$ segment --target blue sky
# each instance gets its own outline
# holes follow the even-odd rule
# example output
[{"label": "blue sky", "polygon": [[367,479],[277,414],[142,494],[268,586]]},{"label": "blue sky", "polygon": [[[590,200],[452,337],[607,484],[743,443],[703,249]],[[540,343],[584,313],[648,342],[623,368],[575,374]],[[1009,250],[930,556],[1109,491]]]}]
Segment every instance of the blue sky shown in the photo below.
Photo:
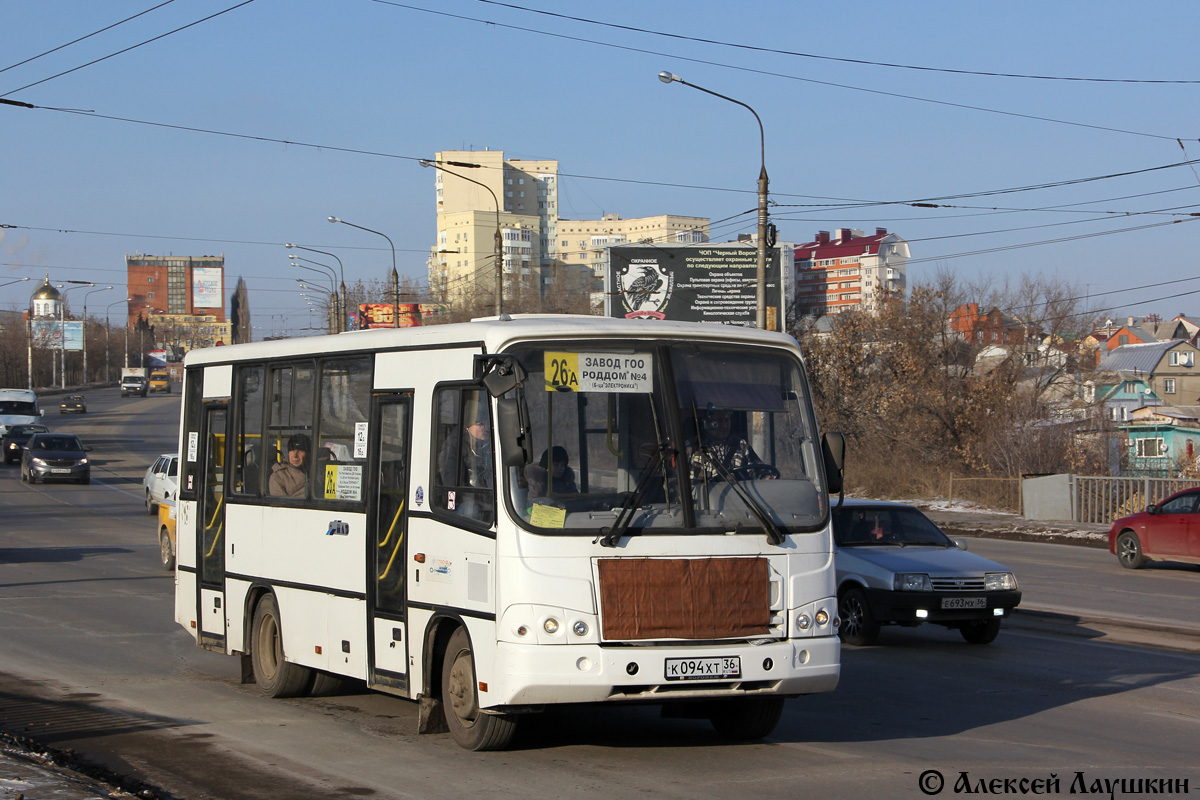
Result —
[{"label": "blue sky", "polygon": [[[973,280],[1045,275],[1075,284],[1112,314],[1200,315],[1200,273],[1195,252],[1200,193],[1200,160],[1200,74],[1194,56],[1200,6],[1194,2],[818,3],[800,2],[485,2],[481,0],[252,0],[175,0],[122,25],[18,66],[23,61],[158,5],[163,0],[8,0],[0,6],[0,99],[35,104],[36,110],[0,104],[0,226],[0,270],[0,283],[31,275],[30,283],[0,288],[0,308],[24,307],[34,280],[85,280],[116,287],[88,299],[90,313],[124,297],[124,254],[225,255],[228,290],[240,276],[248,282],[257,335],[297,330],[310,324],[282,244],[293,242],[339,254],[349,282],[388,275],[392,258],[383,238],[325,221],[330,214],[386,233],[396,243],[400,273],[424,280],[426,253],[436,237],[433,174],[416,162],[444,149],[499,149],[512,158],[558,158],[562,175],[560,216],[677,214],[710,217],[717,242],[753,230],[759,129],[745,109],[656,77],[660,69],[753,106],[764,122],[773,219],[785,241],[808,242],[819,229],[884,227],[911,241],[910,284],[947,269]],[[79,69],[75,68],[159,36],[152,42]],[[925,67],[918,70],[833,59]]]}]

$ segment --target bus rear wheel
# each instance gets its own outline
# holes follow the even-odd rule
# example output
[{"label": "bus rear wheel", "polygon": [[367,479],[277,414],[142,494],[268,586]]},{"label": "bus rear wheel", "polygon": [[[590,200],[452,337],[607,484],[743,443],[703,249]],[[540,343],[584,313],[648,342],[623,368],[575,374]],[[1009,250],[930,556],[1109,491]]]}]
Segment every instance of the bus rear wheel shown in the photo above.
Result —
[{"label": "bus rear wheel", "polygon": [[463,748],[474,751],[501,750],[509,745],[516,731],[516,720],[510,715],[484,713],[478,706],[476,691],[476,677],[470,643],[465,630],[459,627],[450,638],[444,655],[441,679],[441,692],[445,718],[452,737]]},{"label": "bus rear wheel", "polygon": [[254,677],[261,693],[269,697],[279,698],[300,696],[306,693],[312,681],[312,672],[308,668],[286,661],[278,609],[274,596],[268,593],[259,601],[254,612],[252,626],[251,658]]}]

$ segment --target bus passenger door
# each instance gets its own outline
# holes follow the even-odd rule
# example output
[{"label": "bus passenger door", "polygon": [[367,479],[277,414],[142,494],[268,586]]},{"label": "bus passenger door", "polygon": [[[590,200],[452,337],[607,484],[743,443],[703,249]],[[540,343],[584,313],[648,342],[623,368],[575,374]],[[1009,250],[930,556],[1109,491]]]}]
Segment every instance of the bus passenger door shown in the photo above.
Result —
[{"label": "bus passenger door", "polygon": [[407,508],[412,396],[407,394],[376,395],[373,414],[373,442],[369,526],[367,541],[372,553],[368,560],[371,570],[369,582],[369,604],[372,626],[372,650],[369,668],[369,684],[382,684],[409,694],[408,634],[405,615],[406,596]]},{"label": "bus passenger door", "polygon": [[201,645],[224,647],[226,632],[226,610],[224,606],[225,548],[225,489],[224,484],[228,413],[227,406],[205,406],[203,425],[201,463],[197,527],[198,563],[198,579],[200,596],[199,615],[199,636]]}]

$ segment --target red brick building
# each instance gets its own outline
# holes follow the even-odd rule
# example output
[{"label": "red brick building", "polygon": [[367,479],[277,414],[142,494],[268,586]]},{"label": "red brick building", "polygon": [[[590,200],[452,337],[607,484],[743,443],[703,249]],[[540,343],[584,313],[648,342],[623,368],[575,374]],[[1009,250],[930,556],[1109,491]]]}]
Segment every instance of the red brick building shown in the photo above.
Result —
[{"label": "red brick building", "polygon": [[225,322],[224,256],[152,256],[139,254],[126,256],[128,295],[130,299],[128,325],[136,325],[139,318],[150,319],[154,314],[180,316],[185,315],[216,317],[217,322]]}]

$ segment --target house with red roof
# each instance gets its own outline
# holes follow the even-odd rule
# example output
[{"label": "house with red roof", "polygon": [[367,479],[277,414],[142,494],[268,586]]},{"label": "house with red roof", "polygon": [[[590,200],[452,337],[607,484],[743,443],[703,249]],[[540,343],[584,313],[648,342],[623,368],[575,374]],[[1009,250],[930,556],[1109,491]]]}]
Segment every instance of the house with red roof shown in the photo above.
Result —
[{"label": "house with red roof", "polygon": [[819,231],[813,241],[797,245],[794,250],[796,267],[795,302],[797,316],[821,316],[855,310],[874,311],[885,297],[903,295],[906,288],[906,263],[910,255],[908,243],[895,234],[879,227],[871,236],[858,229],[840,228],[832,232]]}]

